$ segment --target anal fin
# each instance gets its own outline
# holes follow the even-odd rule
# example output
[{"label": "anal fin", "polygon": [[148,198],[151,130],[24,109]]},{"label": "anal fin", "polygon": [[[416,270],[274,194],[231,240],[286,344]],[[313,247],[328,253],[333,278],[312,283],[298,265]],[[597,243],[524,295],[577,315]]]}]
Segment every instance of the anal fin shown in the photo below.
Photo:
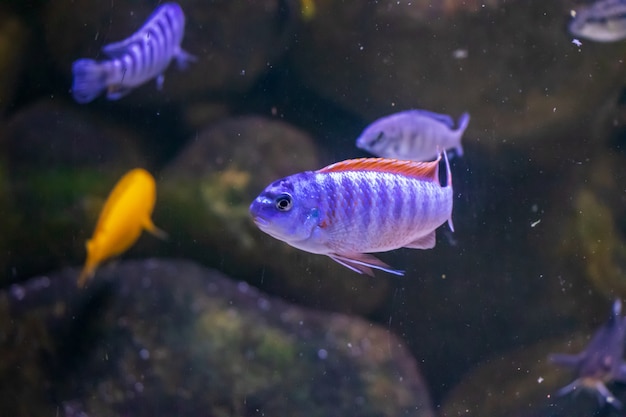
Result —
[{"label": "anal fin", "polygon": [[404,246],[404,247],[414,249],[430,249],[435,247],[436,241],[436,232],[432,230],[432,232],[415,240]]}]

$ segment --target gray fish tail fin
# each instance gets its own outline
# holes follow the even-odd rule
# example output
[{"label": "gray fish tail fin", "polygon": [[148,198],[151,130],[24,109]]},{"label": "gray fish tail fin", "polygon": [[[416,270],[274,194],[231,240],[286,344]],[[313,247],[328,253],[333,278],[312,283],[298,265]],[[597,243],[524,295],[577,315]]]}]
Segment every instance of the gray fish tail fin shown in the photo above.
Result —
[{"label": "gray fish tail fin", "polygon": [[466,129],[470,121],[470,116],[468,112],[464,112],[459,118],[458,123],[457,121],[458,126],[456,130],[462,134]]},{"label": "gray fish tail fin", "polygon": [[458,156],[463,156],[463,149],[461,144],[461,140],[464,133],[470,121],[470,116],[468,112],[464,112],[459,118],[457,125],[458,124],[456,131],[458,134],[458,144],[455,149]]},{"label": "gray fish tail fin", "polygon": [[177,66],[179,70],[184,70],[187,68],[190,63],[197,62],[197,57],[185,51],[181,48],[182,49],[179,49],[174,58],[175,58]]},{"label": "gray fish tail fin", "polygon": [[79,59],[73,63],[72,70],[74,78],[72,88],[72,94],[76,102],[83,104],[91,101],[101,94],[106,87],[107,74],[105,68],[101,64],[94,60],[88,59]]}]

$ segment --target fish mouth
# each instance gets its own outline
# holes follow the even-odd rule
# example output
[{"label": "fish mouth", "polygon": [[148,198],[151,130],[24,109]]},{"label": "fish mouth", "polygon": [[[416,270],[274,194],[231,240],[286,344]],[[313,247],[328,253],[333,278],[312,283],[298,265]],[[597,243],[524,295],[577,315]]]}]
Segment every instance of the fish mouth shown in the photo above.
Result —
[{"label": "fish mouth", "polygon": [[253,222],[259,227],[261,228],[269,226],[269,221],[258,216],[254,216],[253,218]]}]

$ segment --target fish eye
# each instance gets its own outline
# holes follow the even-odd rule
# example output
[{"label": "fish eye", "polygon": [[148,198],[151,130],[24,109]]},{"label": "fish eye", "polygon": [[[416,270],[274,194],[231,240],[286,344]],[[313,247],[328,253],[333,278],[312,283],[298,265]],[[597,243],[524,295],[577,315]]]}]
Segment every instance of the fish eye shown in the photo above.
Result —
[{"label": "fish eye", "polygon": [[286,193],[284,193],[280,195],[275,199],[275,204],[276,208],[280,211],[289,211],[292,207],[293,203],[292,196]]}]

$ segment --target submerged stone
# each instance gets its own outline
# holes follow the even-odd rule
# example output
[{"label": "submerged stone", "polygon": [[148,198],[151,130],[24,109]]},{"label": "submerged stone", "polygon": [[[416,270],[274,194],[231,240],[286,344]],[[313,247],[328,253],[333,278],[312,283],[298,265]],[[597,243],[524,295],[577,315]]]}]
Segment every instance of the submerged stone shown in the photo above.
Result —
[{"label": "submerged stone", "polygon": [[527,149],[557,142],[569,147],[571,135],[578,132],[590,113],[619,92],[626,72],[622,57],[626,48],[622,42],[602,45],[584,41],[582,47],[575,46],[566,30],[571,2],[563,0],[546,2],[542,0],[512,1],[407,1],[384,0],[372,2],[323,1],[318,4],[316,16],[300,31],[297,44],[292,50],[290,63],[303,85],[362,117],[368,124],[380,117],[402,110],[421,108],[457,116],[466,110],[473,116],[463,143],[495,150],[511,145]]},{"label": "submerged stone", "polygon": [[11,117],[0,134],[0,146],[4,157],[0,164],[0,210],[7,212],[1,217],[12,220],[10,227],[0,239],[8,243],[0,245],[10,247],[6,262],[7,272],[0,280],[9,278],[13,281],[53,268],[83,262],[85,254],[85,242],[92,231],[107,194],[122,174],[132,168],[146,166],[146,160],[138,149],[139,137],[127,129],[107,120],[73,108],[55,100],[41,100],[21,110]]},{"label": "submerged stone", "polygon": [[245,283],[232,281],[219,273],[188,262],[150,259],[145,261],[130,261],[101,268],[85,290],[76,289],[77,269],[68,269],[33,279],[0,294],[0,349],[3,359],[0,369],[1,414],[16,417],[36,415],[55,415],[56,410],[65,410],[66,416],[80,412],[99,417],[172,415],[197,416],[255,415],[330,416],[334,415],[383,416],[434,416],[425,386],[415,363],[400,340],[383,328],[355,317],[304,309],[266,295]]}]

